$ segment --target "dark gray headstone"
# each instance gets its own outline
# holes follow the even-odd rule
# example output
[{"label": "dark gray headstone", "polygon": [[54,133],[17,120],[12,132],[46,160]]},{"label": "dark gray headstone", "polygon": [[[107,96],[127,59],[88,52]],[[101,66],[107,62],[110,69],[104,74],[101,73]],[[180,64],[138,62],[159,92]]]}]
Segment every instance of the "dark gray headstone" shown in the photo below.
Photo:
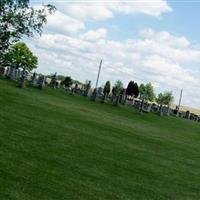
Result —
[{"label": "dark gray headstone", "polygon": [[169,116],[170,115],[170,111],[169,107],[163,106],[161,109],[160,114],[163,115]]},{"label": "dark gray headstone", "polygon": [[151,104],[146,102],[144,102],[142,107],[142,111],[146,112],[150,112],[151,110]]},{"label": "dark gray headstone", "polygon": [[5,72],[5,68],[4,67],[0,67],[0,76],[3,76]]}]

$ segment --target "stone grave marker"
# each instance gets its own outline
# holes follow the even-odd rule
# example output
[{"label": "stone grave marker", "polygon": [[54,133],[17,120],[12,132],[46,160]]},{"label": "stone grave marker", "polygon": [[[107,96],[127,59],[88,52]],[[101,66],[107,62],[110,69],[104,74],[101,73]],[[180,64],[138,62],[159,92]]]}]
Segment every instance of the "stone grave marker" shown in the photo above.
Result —
[{"label": "stone grave marker", "polygon": [[144,102],[142,107],[142,111],[147,112],[149,113],[151,110],[151,108],[152,104],[145,102]]},{"label": "stone grave marker", "polygon": [[188,119],[190,118],[190,111],[186,111],[185,118]]},{"label": "stone grave marker", "polygon": [[4,67],[0,67],[0,76],[3,76],[5,72],[5,68]]},{"label": "stone grave marker", "polygon": [[164,116],[162,115],[166,116],[169,116],[170,115],[170,111],[169,107],[164,106],[161,108],[160,115]]},{"label": "stone grave marker", "polygon": [[35,86],[37,85],[37,76],[36,72],[34,72],[31,78],[30,85]]},{"label": "stone grave marker", "polygon": [[44,89],[46,80],[46,77],[43,75],[39,75],[38,81],[39,87],[40,89]]}]

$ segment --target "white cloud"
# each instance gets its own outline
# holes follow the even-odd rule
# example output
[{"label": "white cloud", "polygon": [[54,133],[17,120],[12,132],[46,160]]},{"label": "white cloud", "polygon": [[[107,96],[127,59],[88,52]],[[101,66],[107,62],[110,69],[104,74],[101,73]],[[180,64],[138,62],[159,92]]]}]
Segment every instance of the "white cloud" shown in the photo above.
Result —
[{"label": "white cloud", "polygon": [[80,0],[77,4],[77,2],[70,3],[60,6],[60,4],[57,4],[58,8],[62,10],[69,15],[75,18],[77,18],[83,20],[103,20],[111,18],[116,14],[120,14],[119,13],[127,15],[136,14],[142,14],[156,17],[160,17],[163,13],[167,13],[172,11],[172,9],[169,5],[166,0],[147,1],[137,0],[128,2],[128,1],[122,2],[124,1],[117,0],[113,1],[99,1],[91,2],[93,1],[88,2],[88,1],[84,2],[84,0],[81,4]]},{"label": "white cloud", "polygon": [[74,17],[77,18],[84,20],[89,20],[87,19],[96,20],[104,20],[113,17],[113,13],[111,9],[109,8],[108,4],[98,3],[70,3],[66,5],[61,8],[69,15]]},{"label": "white cloud", "polygon": [[85,25],[81,20],[75,19],[67,15],[66,15],[59,11],[56,11],[53,15],[49,15],[47,18],[47,29],[48,29],[54,32],[59,32],[64,34],[67,33],[76,33],[80,30],[85,28]]},{"label": "white cloud", "polygon": [[165,31],[155,32],[154,30],[150,29],[145,29],[140,32],[141,36],[144,36],[145,38],[152,39],[158,42],[166,45],[169,46],[181,47],[184,48],[189,46],[190,44],[190,43],[185,37],[181,36],[180,37],[172,35],[169,32]]},{"label": "white cloud", "polygon": [[172,8],[168,5],[167,1],[162,0],[152,1],[148,1],[134,0],[136,1],[126,2],[119,2],[117,6],[114,6],[114,10],[117,12],[120,12],[126,14],[140,14],[140,13],[152,16],[158,17],[162,15],[164,13],[171,12],[172,10]]},{"label": "white cloud", "polygon": [[101,39],[105,39],[107,35],[107,30],[104,28],[99,28],[101,29],[94,30],[90,30],[82,35],[81,34],[81,38],[86,40],[95,41]]},{"label": "white cloud", "polygon": [[[150,74],[155,74],[159,76],[163,77],[161,81],[159,78],[159,82],[162,83],[166,83],[165,80],[166,82],[166,78],[170,78],[173,81],[168,82],[167,84],[171,86],[172,87],[177,87],[181,88],[184,82],[186,82],[189,84],[196,84],[198,83],[196,79],[189,73],[189,71],[179,65],[179,64],[171,62],[171,61],[166,59],[166,58],[156,55],[150,55],[152,56],[147,56],[147,58],[143,60],[143,66],[149,71],[146,71]],[[175,82],[175,81],[177,81],[176,85]]]}]

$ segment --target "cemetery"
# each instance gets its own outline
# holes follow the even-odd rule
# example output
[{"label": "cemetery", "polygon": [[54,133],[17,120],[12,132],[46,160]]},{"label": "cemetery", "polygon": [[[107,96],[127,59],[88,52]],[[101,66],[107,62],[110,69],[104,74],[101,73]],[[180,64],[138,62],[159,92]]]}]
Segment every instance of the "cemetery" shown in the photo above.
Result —
[{"label": "cemetery", "polygon": [[[65,75],[57,73],[58,67],[50,74],[41,73],[35,69],[39,66],[38,58],[42,55],[47,57],[45,62],[54,58],[61,66],[63,60],[58,61],[57,54],[45,54],[48,48],[43,44],[41,55],[36,57],[25,42],[36,34],[41,35],[50,15],[56,13],[56,6],[49,4],[39,6],[28,1],[11,1],[5,0],[0,3],[0,140],[0,200],[111,200],[130,200],[135,199],[148,200],[179,200],[200,199],[200,153],[200,114],[193,109],[182,109],[181,104],[183,88],[181,92],[178,105],[175,105],[175,100],[172,91],[164,91],[156,94],[154,82],[142,81],[129,80],[126,86],[121,80],[108,80],[104,83],[99,84],[99,80],[104,57],[101,59],[95,83],[91,82],[92,78],[87,74],[91,79],[84,82],[71,78],[70,74]],[[79,43],[74,40],[72,32],[67,38],[61,34],[55,35],[61,39],[47,42],[59,49],[59,42],[63,39],[75,47],[69,49],[78,49],[75,44],[79,44],[82,54],[85,50],[81,45],[91,48],[96,39],[100,41],[94,52],[88,52],[98,55],[97,50],[108,41],[109,50],[115,50],[112,45],[119,47],[124,45],[107,39],[107,29],[101,29],[97,35],[92,29],[79,36],[78,31],[74,29],[73,33],[79,38]],[[171,69],[171,60],[168,67],[167,58],[160,62],[159,57],[152,54],[150,61],[145,60],[151,49],[147,48],[145,55],[135,53],[133,57],[133,46],[140,43],[133,40],[126,40],[126,45],[131,52],[117,55],[118,59],[128,59],[128,53],[131,57],[131,61],[143,59],[143,68],[147,62],[164,65],[166,72]],[[169,42],[172,48],[181,45],[187,50],[192,46],[184,37],[179,38],[173,37],[166,32],[156,35],[151,29],[147,33],[157,37],[159,42],[165,41],[164,48]],[[115,68],[120,70],[108,67],[113,76],[118,73],[129,75],[133,72],[120,61]],[[70,30],[75,22],[79,24],[75,25],[84,32],[88,24],[68,16],[66,25],[72,20]],[[65,54],[62,59],[70,59],[65,64],[73,68],[73,52],[69,57]],[[178,64],[173,65],[177,71],[186,73]],[[143,8],[143,14],[155,14]],[[63,27],[54,21],[51,27],[56,25],[58,29]],[[79,64],[84,70],[85,64],[82,60]],[[77,74],[81,76],[81,70],[77,67]],[[146,31],[141,32],[145,40]],[[109,15],[114,17],[113,13],[108,10]],[[92,67],[92,59],[84,57],[89,60]],[[61,11],[58,16],[65,16]],[[61,49],[66,50],[65,43]],[[148,42],[147,46],[151,46],[152,42]],[[164,0],[162,5],[168,4]],[[41,43],[48,40],[41,39]],[[195,79],[190,78],[193,84]],[[30,47],[37,49],[36,45]],[[157,62],[152,62],[155,57]],[[157,12],[157,17],[161,15]],[[61,31],[71,31],[66,29]],[[114,57],[109,54],[110,58]]]},{"label": "cemetery", "polygon": [[63,85],[62,85],[60,79],[59,81],[55,72],[51,78],[41,74],[31,73],[25,70],[15,69],[7,67],[9,68],[0,68],[0,76],[9,78],[12,80],[19,82],[19,87],[23,88],[26,80],[30,86],[37,87],[43,90],[47,86],[54,89],[63,88],[67,91],[72,94],[77,94],[82,95],[95,102],[96,98],[101,99],[102,102],[110,102],[114,105],[118,105],[118,104],[131,106],[146,113],[152,112],[160,115],[161,116],[170,116],[178,117],[190,120],[197,122],[200,122],[200,115],[190,112],[189,110],[186,112],[180,110],[176,110],[177,108],[173,109],[168,106],[162,106],[160,109],[158,104],[154,102],[147,101],[143,103],[141,98],[132,98],[128,100],[127,99],[125,91],[121,94],[108,93],[105,98],[103,91],[104,89],[101,87],[96,88],[98,89],[91,88],[91,80],[85,86],[85,87],[74,84],[67,88]]}]

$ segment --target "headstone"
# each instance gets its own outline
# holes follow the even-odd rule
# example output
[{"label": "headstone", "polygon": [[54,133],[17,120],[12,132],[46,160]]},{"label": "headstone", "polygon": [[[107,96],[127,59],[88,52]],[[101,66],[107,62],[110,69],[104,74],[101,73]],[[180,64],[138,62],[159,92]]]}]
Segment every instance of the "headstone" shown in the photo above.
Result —
[{"label": "headstone", "polygon": [[[89,81],[86,86],[84,93],[84,96],[88,96],[89,91],[91,87],[91,81]],[[95,90],[93,93],[94,93],[95,92],[95,96],[94,94],[93,95],[93,97],[94,95],[96,99],[96,89]]]},{"label": "headstone", "polygon": [[119,97],[119,103],[123,103],[123,94],[120,94]]},{"label": "headstone", "polygon": [[71,89],[71,94],[77,93],[78,88],[78,84],[76,83],[74,87],[74,88]]},{"label": "headstone", "polygon": [[97,90],[97,96],[102,96],[103,94],[103,88],[101,87],[100,86]]},{"label": "headstone", "polygon": [[151,104],[146,102],[144,104],[143,102],[142,111],[147,112],[149,113],[151,110]]},{"label": "headstone", "polygon": [[121,104],[124,104],[126,96],[126,91],[127,90],[123,89],[120,94],[119,101]]},{"label": "headstone", "polygon": [[6,77],[9,77],[10,72],[11,68],[9,67],[8,66],[5,73]]},{"label": "headstone", "polygon": [[107,102],[107,101],[108,97],[107,99],[108,95],[107,94],[103,94],[101,97],[101,102],[103,103]]},{"label": "headstone", "polygon": [[184,111],[180,112],[179,113],[179,117],[181,118],[185,118],[186,116],[186,112],[182,112]]},{"label": "headstone", "polygon": [[190,111],[186,111],[185,118],[188,119],[190,118]]},{"label": "headstone", "polygon": [[78,84],[76,82],[74,89],[74,93],[77,93],[78,88]]},{"label": "headstone", "polygon": [[[135,99],[134,104],[133,106],[137,109],[140,109],[141,107],[142,101],[140,100],[136,100]],[[132,104],[132,100],[131,102],[129,101],[126,101],[131,103],[129,104]]]},{"label": "headstone", "polygon": [[15,80],[16,70],[16,68],[11,67],[10,76],[11,79],[14,80]]},{"label": "headstone", "polygon": [[92,101],[95,101],[96,99],[97,93],[96,88],[95,88],[90,97],[91,102]]},{"label": "headstone", "polygon": [[116,106],[118,106],[120,99],[120,95],[116,95],[113,101],[113,105]]},{"label": "headstone", "polygon": [[33,86],[37,85],[37,76],[36,72],[34,72],[32,77],[31,78],[30,84]]},{"label": "headstone", "polygon": [[16,75],[16,80],[19,80],[21,76],[21,71],[22,70],[18,69]]},{"label": "headstone", "polygon": [[133,100],[129,99],[126,99],[125,105],[134,106],[135,104],[135,100],[134,103],[133,105]]},{"label": "headstone", "polygon": [[4,67],[0,67],[0,76],[3,76],[5,72],[5,68]]},{"label": "headstone", "polygon": [[160,114],[163,115],[169,116],[170,115],[170,111],[169,107],[163,106],[161,109]]},{"label": "headstone", "polygon": [[18,70],[20,70],[15,68],[14,73],[14,80],[18,80]]},{"label": "headstone", "polygon": [[22,74],[19,81],[19,86],[20,88],[24,88],[25,86],[25,82],[28,76],[28,70],[27,72],[26,67],[24,67],[22,73]]},{"label": "headstone", "polygon": [[55,89],[57,88],[57,73],[56,71],[54,75],[53,75],[51,79],[50,86]]},{"label": "headstone", "polygon": [[154,103],[153,103],[151,107],[151,112],[158,113],[159,111],[159,105],[158,105]]},{"label": "headstone", "polygon": [[197,115],[193,113],[191,113],[190,116],[190,120],[197,121],[198,119],[198,115]]},{"label": "headstone", "polygon": [[39,88],[42,89],[44,89],[46,80],[46,77],[44,75],[40,75],[38,79]]}]

